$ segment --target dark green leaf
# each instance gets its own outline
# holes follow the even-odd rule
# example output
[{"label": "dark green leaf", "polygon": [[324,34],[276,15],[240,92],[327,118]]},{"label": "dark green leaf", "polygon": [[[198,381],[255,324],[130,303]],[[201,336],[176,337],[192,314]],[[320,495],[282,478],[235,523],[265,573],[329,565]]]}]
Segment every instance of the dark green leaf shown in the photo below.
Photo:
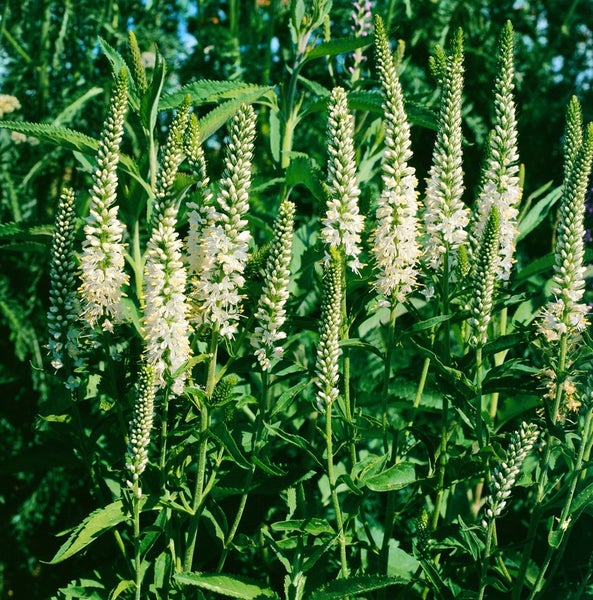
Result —
[{"label": "dark green leaf", "polygon": [[324,519],[316,518],[307,519],[289,520],[274,523],[270,526],[273,531],[293,532],[300,532],[315,536],[328,535],[334,536],[335,534],[334,528]]},{"label": "dark green leaf", "polygon": [[315,45],[312,49],[307,52],[306,56],[306,60],[309,60],[326,56],[333,56],[345,53],[349,53],[359,48],[363,48],[369,46],[374,42],[373,37],[369,36],[365,37],[360,37],[338,38]]},{"label": "dark green leaf", "polygon": [[262,587],[245,578],[237,576],[193,573],[180,573],[173,576],[179,584],[194,586],[229,597],[245,600],[253,600],[261,598],[279,598],[272,589]]},{"label": "dark green leaf", "polygon": [[404,585],[409,581],[399,577],[391,577],[375,575],[370,575],[366,576],[357,576],[346,579],[339,579],[323,586],[318,590],[313,592],[310,597],[311,600],[340,600],[352,596],[386,588],[395,585]]},{"label": "dark green leaf", "polygon": [[373,491],[380,492],[384,492],[401,489],[415,482],[416,478],[415,467],[413,463],[407,462],[401,462],[375,475],[370,476],[364,479],[361,483]]}]

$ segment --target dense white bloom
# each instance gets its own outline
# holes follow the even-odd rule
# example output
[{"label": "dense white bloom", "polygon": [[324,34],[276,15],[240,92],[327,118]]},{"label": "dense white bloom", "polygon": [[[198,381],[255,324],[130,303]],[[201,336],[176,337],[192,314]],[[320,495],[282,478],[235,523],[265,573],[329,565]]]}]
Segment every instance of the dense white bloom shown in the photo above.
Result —
[{"label": "dense white bloom", "polygon": [[477,201],[477,217],[474,234],[476,244],[481,237],[491,208],[496,205],[500,219],[499,242],[499,262],[496,267],[496,274],[499,280],[508,281],[514,260],[515,242],[517,234],[517,220],[522,193],[519,177],[519,159],[517,145],[517,124],[514,98],[513,36],[512,26],[507,22],[501,36],[499,51],[499,70],[494,90],[495,125],[489,136],[488,154],[482,179],[481,189]]},{"label": "dense white bloom", "polygon": [[123,239],[124,228],[118,217],[118,208],[115,204],[117,189],[117,167],[119,160],[119,147],[123,134],[124,119],[127,106],[127,79],[124,69],[118,77],[115,92],[101,138],[97,158],[97,166],[93,174],[93,184],[90,194],[90,212],[84,228],[85,237],[81,259],[81,284],[79,290],[82,300],[82,316],[91,327],[98,323],[106,330],[112,330],[113,324],[123,320],[122,302],[123,288],[130,280],[124,269],[125,264]]},{"label": "dense white bloom", "polygon": [[416,285],[417,273],[416,265],[420,252],[418,241],[418,208],[415,169],[407,164],[412,156],[410,137],[410,128],[405,112],[401,87],[382,21],[377,17],[375,29],[378,66],[385,97],[383,105],[385,113],[385,150],[382,165],[383,188],[377,201],[376,217],[377,225],[373,235],[372,251],[375,259],[375,274],[374,289],[384,297],[402,302]]},{"label": "dense white bloom", "polygon": [[523,422],[518,430],[513,433],[508,447],[506,460],[499,463],[493,470],[490,481],[490,488],[491,492],[486,501],[485,517],[482,524],[486,528],[489,521],[500,516],[507,503],[526,457],[536,443],[539,433],[536,425]]},{"label": "dense white bloom", "polygon": [[[569,164],[565,165],[565,180],[561,202],[560,215],[557,232],[552,293],[553,297],[544,308],[539,323],[540,333],[550,342],[558,341],[564,336],[571,338],[581,333],[587,326],[587,306],[582,301],[585,289],[584,244],[584,227],[585,197],[593,155],[593,126],[590,126],[578,152],[566,159]],[[580,106],[574,97],[569,106],[569,122],[576,113],[580,122]],[[574,139],[568,139],[566,146],[568,155],[573,145]]]},{"label": "dense white bloom", "polygon": [[172,125],[164,151],[156,194],[157,201],[152,231],[147,247],[144,277],[146,287],[145,296],[145,311],[143,321],[146,346],[146,361],[154,370],[157,381],[162,385],[164,373],[175,377],[171,388],[176,395],[182,393],[186,375],[182,368],[191,353],[189,338],[188,307],[185,293],[187,276],[181,253],[182,242],[176,230],[177,220],[177,208],[169,197],[179,165],[183,157],[182,147],[183,133],[186,127],[189,106],[185,105],[179,111]]},{"label": "dense white bloom", "polygon": [[76,282],[77,266],[74,260],[74,243],[75,197],[72,189],[66,187],[61,194],[56,215],[55,233],[52,241],[50,267],[50,306],[47,316],[49,335],[49,347],[52,366],[57,370],[64,366],[64,362],[68,356],[72,366],[78,366],[80,362],[78,342],[78,323],[80,307],[76,290]]},{"label": "dense white bloom", "polygon": [[348,264],[353,271],[358,272],[362,265],[359,259],[360,251],[361,233],[363,228],[364,218],[359,212],[358,203],[360,192],[357,181],[353,136],[354,132],[354,117],[348,112],[346,91],[342,88],[336,86],[331,93],[328,120],[328,161],[327,194],[328,198],[325,218],[322,221],[321,237],[328,246],[338,250],[349,260]]},{"label": "dense white bloom", "polygon": [[469,222],[469,211],[462,201],[463,187],[462,152],[462,123],[463,53],[461,32],[458,33],[453,42],[451,54],[447,57],[445,73],[442,81],[443,89],[436,142],[433,154],[433,162],[429,172],[425,198],[424,222],[426,235],[424,246],[426,253],[424,258],[429,269],[437,271],[444,265],[444,255],[448,255],[449,272],[451,273],[456,261],[456,250],[468,240],[466,228]]},{"label": "dense white bloom", "polygon": [[191,298],[195,306],[194,319],[197,324],[213,327],[224,337],[233,338],[240,317],[241,291],[245,281],[243,274],[247,260],[251,235],[247,227],[248,223],[245,217],[249,208],[249,190],[251,183],[251,168],[256,118],[252,107],[243,105],[233,119],[230,132],[230,139],[226,149],[225,167],[214,205],[207,208],[205,214],[197,224],[197,231],[201,231],[199,242],[200,250],[196,253],[192,270],[196,273],[192,281]]},{"label": "dense white bloom", "polygon": [[293,227],[295,207],[293,203],[287,200],[281,204],[274,228],[274,237],[265,269],[262,293],[254,316],[258,324],[255,329],[252,344],[256,348],[255,355],[263,371],[268,371],[271,367],[271,359],[278,359],[283,357],[283,347],[278,343],[286,337],[286,333],[281,329],[286,319],[285,304],[289,296],[288,288],[290,276],[290,265],[293,235]]}]

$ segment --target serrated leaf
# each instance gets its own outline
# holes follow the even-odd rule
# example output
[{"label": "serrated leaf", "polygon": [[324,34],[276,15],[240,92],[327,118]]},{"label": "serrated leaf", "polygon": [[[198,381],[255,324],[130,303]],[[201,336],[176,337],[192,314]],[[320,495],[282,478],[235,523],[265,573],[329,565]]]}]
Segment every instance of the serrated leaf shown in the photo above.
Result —
[{"label": "serrated leaf", "polygon": [[235,98],[229,100],[218,106],[199,120],[199,128],[202,139],[205,140],[232,118],[243,104],[252,104],[274,89],[269,86],[258,86],[254,89],[250,89],[245,93]]},{"label": "serrated leaf", "polygon": [[87,517],[83,521],[76,529],[65,543],[61,547],[53,558],[53,559],[46,564],[56,564],[64,561],[79,552],[103,534],[124,521],[129,517],[124,513],[122,501],[118,500],[104,507],[93,512]]},{"label": "serrated leaf", "polygon": [[380,492],[384,492],[402,489],[416,481],[415,467],[413,463],[407,462],[401,462],[375,475],[370,476],[361,481],[361,485],[365,485],[373,491]]},{"label": "serrated leaf", "polygon": [[174,575],[174,579],[179,583],[183,585],[191,585],[229,597],[244,600],[253,600],[263,598],[278,598],[277,594],[272,590],[261,586],[243,577],[223,575],[192,573],[180,573]]},{"label": "serrated leaf", "polygon": [[122,67],[127,71],[128,81],[134,81],[125,60],[119,52],[109,44],[106,40],[99,36],[98,39],[100,45],[103,52],[109,61],[112,67],[112,71],[115,76],[121,71]]},{"label": "serrated leaf", "polygon": [[312,49],[307,52],[305,61],[327,56],[333,56],[345,53],[349,53],[359,48],[363,48],[372,45],[375,39],[371,36],[366,37],[355,37],[337,38],[315,45]]},{"label": "serrated leaf", "polygon": [[191,96],[191,105],[198,106],[210,103],[218,103],[222,100],[226,100],[236,98],[247,94],[256,92],[259,96],[267,92],[271,89],[269,86],[264,86],[242,82],[237,82],[213,80],[200,80],[186,85],[172,93],[164,95],[159,102],[159,110],[167,110],[178,107],[184,100],[187,95]]},{"label": "serrated leaf", "polygon": [[306,533],[314,536],[327,535],[334,536],[336,533],[334,529],[327,520],[318,518],[312,518],[308,519],[295,519],[276,522],[271,525],[271,529],[274,531],[283,532],[297,532]]},{"label": "serrated leaf", "polygon": [[340,600],[349,597],[355,597],[356,595],[382,589],[394,585],[405,585],[408,581],[400,577],[394,577],[373,575],[367,576],[357,576],[346,579],[340,579],[330,582],[311,594],[310,600]]}]

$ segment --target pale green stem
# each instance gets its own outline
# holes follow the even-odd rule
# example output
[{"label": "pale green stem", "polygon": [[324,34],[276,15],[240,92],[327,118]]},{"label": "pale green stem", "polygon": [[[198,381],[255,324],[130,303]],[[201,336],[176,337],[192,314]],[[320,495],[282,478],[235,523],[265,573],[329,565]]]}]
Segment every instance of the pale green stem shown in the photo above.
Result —
[{"label": "pale green stem", "polygon": [[[389,561],[389,543],[391,539],[395,513],[397,496],[395,490],[387,492],[387,497],[385,513],[384,528],[382,543],[379,555],[380,574],[388,575]],[[394,432],[392,443],[390,460],[389,461],[389,466],[393,466],[396,462],[396,444],[397,436]],[[386,600],[387,589],[383,587],[378,596],[379,600]]]},{"label": "pale green stem", "polygon": [[484,426],[484,422],[482,414],[482,390],[483,368],[483,348],[481,342],[476,348],[476,398],[475,402],[476,420],[475,424],[476,426],[476,435],[479,447],[479,448],[483,448],[485,444]]},{"label": "pale green stem", "polygon": [[[223,550],[217,567],[216,572],[220,573],[223,568],[231,546],[241,521],[246,505],[256,468],[253,461],[251,466],[244,485],[242,494],[233,523],[226,537]],[[262,394],[260,400],[260,404],[256,419],[252,440],[251,449],[252,457],[257,457],[259,453],[261,439],[264,427],[264,422],[269,392],[269,381],[268,372],[262,371]]]},{"label": "pale green stem", "polygon": [[[552,560],[554,554],[558,549],[558,554],[555,561],[557,565],[563,554],[565,549],[566,534],[571,524],[571,519],[570,515],[575,493],[579,478],[578,475],[582,467],[586,444],[591,432],[593,417],[593,407],[590,407],[587,412],[583,429],[582,440],[572,474],[572,479],[570,487],[564,503],[560,518],[557,525],[557,531],[563,531],[561,545],[549,546],[543,563],[528,600],[532,600],[535,596],[543,587],[544,578]],[[554,521],[552,521],[551,532],[554,527]]]},{"label": "pale green stem", "polygon": [[382,392],[382,402],[383,406],[382,415],[383,443],[385,454],[388,450],[387,432],[388,424],[388,406],[389,384],[391,373],[391,365],[395,335],[396,313],[397,302],[393,299],[391,303],[390,317],[387,334],[386,346],[384,358],[384,372]]},{"label": "pale green stem", "polygon": [[161,426],[160,438],[161,440],[160,449],[159,468],[161,479],[161,490],[163,494],[165,492],[167,476],[166,460],[167,450],[168,422],[169,396],[168,388],[166,388],[163,395],[163,402]]},{"label": "pale green stem", "polygon": [[[547,482],[547,467],[549,462],[554,435],[550,427],[547,434],[536,497],[535,508],[532,512],[526,543],[523,552],[520,567],[516,578],[517,584],[513,591],[513,600],[519,600],[525,580],[528,564],[531,557],[541,514],[540,506],[545,496],[545,490]],[[563,382],[559,380],[559,376],[563,376],[566,368],[568,345],[568,338],[564,334],[560,341],[560,347],[558,365],[555,371],[556,381],[555,397],[552,411],[549,416],[552,426],[555,427],[563,394]]]},{"label": "pale green stem", "polygon": [[486,543],[482,561],[480,567],[480,582],[478,596],[478,600],[483,600],[487,584],[487,576],[490,559],[491,550],[495,532],[495,519],[493,516],[488,524]]},{"label": "pale green stem", "polygon": [[[191,571],[193,562],[201,513],[200,509],[205,496],[204,488],[208,439],[207,435],[210,424],[208,407],[203,402],[200,411],[200,437],[196,478],[192,506],[193,514],[190,523],[188,535],[188,544],[183,567],[187,571]],[[205,393],[208,402],[212,396],[216,381],[218,331],[212,331],[209,353],[209,360]]]},{"label": "pale green stem", "polygon": [[[498,408],[499,392],[493,392],[490,398],[490,412],[489,410],[490,417],[493,423],[495,421]],[[508,308],[504,307],[500,313],[499,332],[500,337],[506,335],[507,324]],[[507,352],[508,351],[504,350],[494,355],[494,366],[501,366],[506,358]]]},{"label": "pale green stem", "polygon": [[435,503],[431,521],[431,527],[434,531],[438,524],[442,501],[444,496],[444,485],[446,466],[446,461],[448,426],[448,419],[449,401],[447,395],[443,396],[441,435],[438,464],[438,473],[437,494],[435,499]]},{"label": "pale green stem", "polygon": [[349,574],[346,551],[346,539],[344,530],[342,514],[336,487],[336,480],[333,461],[332,416],[331,404],[328,404],[326,411],[326,441],[327,463],[327,473],[330,486],[332,501],[335,513],[336,525],[340,547],[340,553],[341,573],[343,578],[348,578]]},{"label": "pale green stem", "polygon": [[136,589],[135,594],[135,600],[142,600],[142,570],[141,553],[140,549],[141,545],[140,528],[140,511],[138,493],[138,484],[137,480],[134,484],[133,495],[133,524],[134,546],[135,585]]}]

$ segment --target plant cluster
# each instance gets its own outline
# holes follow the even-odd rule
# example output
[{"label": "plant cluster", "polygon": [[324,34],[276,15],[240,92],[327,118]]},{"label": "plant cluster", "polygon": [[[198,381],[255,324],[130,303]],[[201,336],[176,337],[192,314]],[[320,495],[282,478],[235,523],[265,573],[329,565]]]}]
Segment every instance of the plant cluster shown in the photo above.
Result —
[{"label": "plant cluster", "polygon": [[[371,19],[369,2],[353,3],[353,37],[331,37],[331,0],[293,1],[288,8],[291,70],[284,86],[201,79],[170,92],[164,91],[166,64],[159,52],[148,67],[134,32],[129,33],[127,54],[102,43],[113,72],[112,89],[99,139],[59,125],[3,119],[0,127],[71,151],[88,174],[88,193],[67,184],[60,193],[50,251],[45,376],[56,393],[44,403],[43,432],[82,478],[86,507],[49,564],[76,562],[78,575],[56,592],[56,598],[388,598],[539,598],[568,589],[583,597],[592,590],[593,561],[571,562],[570,548],[579,535],[576,524],[589,522],[593,492],[593,385],[586,288],[585,201],[593,157],[593,124],[585,125],[577,97],[567,106],[562,188],[542,187],[526,199],[518,146],[513,27],[508,21],[500,33],[492,91],[492,119],[472,204],[466,182],[463,120],[466,57],[463,30],[455,30],[429,60],[439,98],[436,111],[407,102],[400,77],[406,70],[402,44],[393,49],[382,17]],[[553,252],[529,264],[521,259],[520,243],[537,230],[557,203]],[[412,126],[433,131],[434,143],[425,185],[418,181]],[[301,75],[305,65],[346,55],[335,84],[328,87]],[[316,139],[324,148],[325,165],[298,149],[297,139]],[[271,171],[264,169],[260,153],[270,156]]]}]

